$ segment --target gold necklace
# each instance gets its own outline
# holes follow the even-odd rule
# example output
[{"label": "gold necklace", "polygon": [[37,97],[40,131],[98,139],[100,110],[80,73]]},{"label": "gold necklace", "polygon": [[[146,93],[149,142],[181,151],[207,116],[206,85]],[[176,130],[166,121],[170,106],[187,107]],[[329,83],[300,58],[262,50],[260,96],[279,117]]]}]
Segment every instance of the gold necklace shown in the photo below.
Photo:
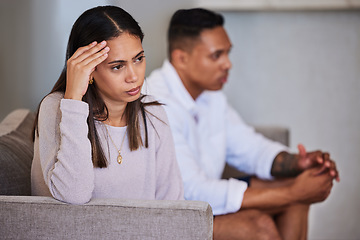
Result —
[{"label": "gold necklace", "polygon": [[111,141],[115,148],[118,152],[117,161],[120,165],[121,164],[123,159],[121,153],[121,151],[125,138],[127,131],[127,127],[125,133],[124,132],[124,136],[121,143],[120,149],[117,148],[116,145],[111,136],[106,125],[104,123],[105,128],[107,133],[110,138]]}]

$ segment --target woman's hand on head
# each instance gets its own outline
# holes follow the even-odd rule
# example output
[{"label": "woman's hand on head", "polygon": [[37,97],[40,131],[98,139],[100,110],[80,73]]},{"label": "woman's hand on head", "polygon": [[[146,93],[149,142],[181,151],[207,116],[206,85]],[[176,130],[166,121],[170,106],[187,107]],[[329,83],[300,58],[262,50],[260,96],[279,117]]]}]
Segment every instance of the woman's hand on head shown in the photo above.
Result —
[{"label": "woman's hand on head", "polygon": [[64,98],[69,99],[82,100],[82,98],[85,94],[88,88],[89,81],[91,77],[92,73],[97,65],[104,61],[108,56],[109,47],[106,47],[106,41],[102,41],[101,43],[94,42],[86,46],[80,48],[68,59],[67,64],[67,78],[66,89]]}]

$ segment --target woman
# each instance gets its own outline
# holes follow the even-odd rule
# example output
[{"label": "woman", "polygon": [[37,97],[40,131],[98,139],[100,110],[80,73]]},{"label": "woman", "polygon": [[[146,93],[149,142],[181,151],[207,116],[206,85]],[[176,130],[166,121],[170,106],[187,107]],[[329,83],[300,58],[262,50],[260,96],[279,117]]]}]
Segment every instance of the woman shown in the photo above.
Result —
[{"label": "woman", "polygon": [[61,201],[76,204],[83,204],[94,198],[170,199],[183,199],[183,187],[175,156],[173,140],[164,110],[160,104],[140,94],[144,82],[146,63],[142,45],[143,33],[137,22],[123,9],[113,6],[103,6],[85,11],[74,24],[69,39],[66,58],[67,62],[51,93],[44,98],[39,107],[38,115],[35,125],[34,157],[32,167],[32,195],[51,196]]}]

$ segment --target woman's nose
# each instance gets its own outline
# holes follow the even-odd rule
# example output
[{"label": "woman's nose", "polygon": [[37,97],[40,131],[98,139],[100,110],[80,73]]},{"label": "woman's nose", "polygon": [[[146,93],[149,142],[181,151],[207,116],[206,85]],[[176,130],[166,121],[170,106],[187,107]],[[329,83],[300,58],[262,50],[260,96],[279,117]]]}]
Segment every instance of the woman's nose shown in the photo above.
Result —
[{"label": "woman's nose", "polygon": [[126,82],[135,82],[138,78],[137,74],[135,70],[135,67],[131,64],[129,64],[127,68],[127,69]]}]

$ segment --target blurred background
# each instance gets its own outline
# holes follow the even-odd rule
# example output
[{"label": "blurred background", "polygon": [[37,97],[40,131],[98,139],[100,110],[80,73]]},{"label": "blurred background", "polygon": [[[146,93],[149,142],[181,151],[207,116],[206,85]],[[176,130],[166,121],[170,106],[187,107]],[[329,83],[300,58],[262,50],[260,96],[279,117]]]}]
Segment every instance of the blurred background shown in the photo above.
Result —
[{"label": "blurred background", "polygon": [[[310,150],[320,149],[330,152],[340,171],[341,182],[334,185],[331,195],[325,202],[313,205],[310,214],[309,239],[360,239],[360,229],[357,225],[360,221],[360,146],[360,10],[348,9],[253,10],[231,11],[223,8],[220,12],[225,16],[225,26],[234,46],[231,55],[233,66],[228,83],[224,90],[230,102],[249,124],[284,126],[290,129],[291,150],[297,151],[297,144],[302,143]],[[137,20],[145,33],[144,46],[147,59],[147,75],[154,69],[160,67],[166,56],[166,33],[170,17],[178,8],[207,7],[206,1],[184,0],[134,0],[130,1],[100,0],[95,1],[87,0],[78,1],[66,0],[1,0],[0,5],[0,121],[15,108],[28,108],[35,111],[41,99],[49,92],[56,81],[65,63],[65,50],[72,24],[83,11],[94,6],[112,4],[123,7]]]}]

